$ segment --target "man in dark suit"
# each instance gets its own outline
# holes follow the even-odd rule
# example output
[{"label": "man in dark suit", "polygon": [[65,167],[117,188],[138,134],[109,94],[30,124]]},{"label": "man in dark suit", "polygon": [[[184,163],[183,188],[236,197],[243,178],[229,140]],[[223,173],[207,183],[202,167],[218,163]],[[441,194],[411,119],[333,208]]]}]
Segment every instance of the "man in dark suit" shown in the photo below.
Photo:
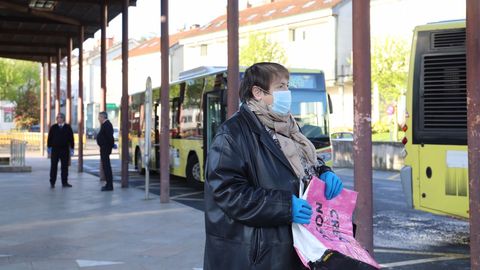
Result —
[{"label": "man in dark suit", "polygon": [[109,156],[111,153],[114,146],[113,127],[108,118],[108,114],[105,112],[100,112],[98,118],[101,124],[100,130],[97,136],[97,143],[100,148],[100,153],[103,170],[105,175],[106,185],[102,187],[101,191],[113,191],[113,179],[111,165]]},{"label": "man in dark suit", "polygon": [[48,155],[51,160],[50,176],[50,180],[51,188],[54,188],[57,176],[58,161],[60,160],[61,164],[61,171],[62,187],[72,187],[72,185],[68,183],[68,171],[69,161],[74,152],[74,138],[72,129],[70,125],[65,122],[65,117],[63,113],[59,113],[56,117],[57,123],[51,126],[50,131],[49,129],[47,144],[48,148]]}]

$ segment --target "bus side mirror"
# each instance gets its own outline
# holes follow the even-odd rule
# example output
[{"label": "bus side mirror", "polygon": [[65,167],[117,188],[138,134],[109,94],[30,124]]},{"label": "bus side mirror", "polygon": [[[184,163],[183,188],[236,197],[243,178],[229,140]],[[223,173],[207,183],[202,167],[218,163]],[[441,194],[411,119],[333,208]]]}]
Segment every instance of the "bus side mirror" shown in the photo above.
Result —
[{"label": "bus side mirror", "polygon": [[329,113],[332,114],[333,112],[333,107],[330,95],[328,94],[327,93],[328,103]]}]

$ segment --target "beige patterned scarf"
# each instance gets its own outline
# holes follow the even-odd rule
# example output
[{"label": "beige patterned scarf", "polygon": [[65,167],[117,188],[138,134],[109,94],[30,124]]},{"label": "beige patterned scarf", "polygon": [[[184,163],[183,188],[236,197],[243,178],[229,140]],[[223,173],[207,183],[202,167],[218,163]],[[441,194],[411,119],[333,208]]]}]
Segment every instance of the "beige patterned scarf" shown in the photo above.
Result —
[{"label": "beige patterned scarf", "polygon": [[[285,115],[281,115],[272,111],[264,102],[252,99],[246,103],[250,109],[259,119],[263,125],[270,129],[275,131],[278,140],[282,151],[286,157],[299,178],[302,179],[305,175],[304,166],[309,167],[313,166],[317,163],[316,156],[315,146],[301,133],[295,120],[291,114]],[[306,163],[302,165],[302,161]]]}]

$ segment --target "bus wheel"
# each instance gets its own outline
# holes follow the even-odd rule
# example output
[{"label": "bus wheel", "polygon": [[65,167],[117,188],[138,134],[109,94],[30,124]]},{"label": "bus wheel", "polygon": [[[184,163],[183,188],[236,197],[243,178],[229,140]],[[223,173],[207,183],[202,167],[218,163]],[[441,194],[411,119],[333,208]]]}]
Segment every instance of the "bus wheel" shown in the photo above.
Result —
[{"label": "bus wheel", "polygon": [[144,175],[145,173],[145,169],[143,167],[141,152],[138,149],[136,152],[136,160],[135,165],[136,163],[136,168],[137,172],[141,175]]},{"label": "bus wheel", "polygon": [[201,181],[200,164],[196,155],[190,155],[187,162],[187,173],[186,171],[187,178],[187,182],[195,186],[203,183]]}]

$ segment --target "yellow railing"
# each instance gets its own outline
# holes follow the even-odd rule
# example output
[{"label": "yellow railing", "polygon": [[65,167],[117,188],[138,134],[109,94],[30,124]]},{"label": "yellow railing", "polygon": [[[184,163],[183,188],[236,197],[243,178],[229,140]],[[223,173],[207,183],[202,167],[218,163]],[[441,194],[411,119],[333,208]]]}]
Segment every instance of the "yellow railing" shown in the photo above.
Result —
[{"label": "yellow railing", "polygon": [[[0,145],[10,145],[10,141],[13,140],[19,140],[26,141],[28,146],[32,147],[33,146],[37,146],[39,147],[41,143],[41,133],[37,132],[7,132],[3,133],[4,132],[0,133]],[[76,132],[74,135],[74,139],[77,145],[78,139],[78,135]],[[45,143],[46,146],[47,142],[48,133],[44,133]],[[84,134],[84,142],[86,141],[86,137]]]}]

